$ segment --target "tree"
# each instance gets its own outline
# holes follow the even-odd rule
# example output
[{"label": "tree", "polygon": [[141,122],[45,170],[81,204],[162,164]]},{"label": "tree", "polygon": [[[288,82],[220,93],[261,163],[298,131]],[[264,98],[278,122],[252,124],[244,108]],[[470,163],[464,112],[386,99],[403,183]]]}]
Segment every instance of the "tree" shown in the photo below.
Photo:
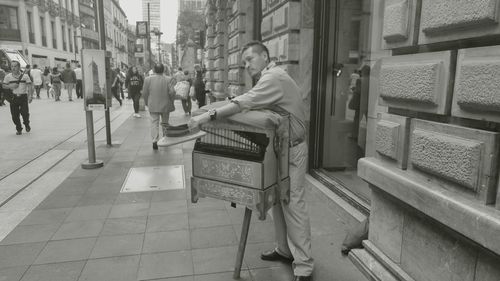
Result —
[{"label": "tree", "polygon": [[205,18],[203,13],[192,10],[184,10],[179,13],[177,24],[177,45],[184,46],[189,39],[194,40],[195,36],[195,30],[205,30]]}]

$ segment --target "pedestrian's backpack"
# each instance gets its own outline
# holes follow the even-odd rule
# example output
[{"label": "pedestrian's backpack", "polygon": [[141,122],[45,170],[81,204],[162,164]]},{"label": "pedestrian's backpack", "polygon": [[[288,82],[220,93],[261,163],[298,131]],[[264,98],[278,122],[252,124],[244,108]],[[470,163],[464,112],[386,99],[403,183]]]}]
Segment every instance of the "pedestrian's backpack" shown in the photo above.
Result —
[{"label": "pedestrian's backpack", "polygon": [[178,81],[174,87],[176,94],[176,96],[183,100],[188,99],[190,87],[189,82],[185,81]]}]

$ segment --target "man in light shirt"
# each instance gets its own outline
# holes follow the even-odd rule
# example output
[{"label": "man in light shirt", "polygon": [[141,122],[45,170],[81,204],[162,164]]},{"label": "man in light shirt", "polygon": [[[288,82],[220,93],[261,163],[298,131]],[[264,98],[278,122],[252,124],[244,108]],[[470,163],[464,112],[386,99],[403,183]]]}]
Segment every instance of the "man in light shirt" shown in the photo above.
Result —
[{"label": "man in light shirt", "polygon": [[33,84],[36,94],[37,99],[40,99],[40,92],[43,82],[42,77],[42,73],[40,69],[38,68],[37,64],[34,64],[33,67],[30,72]]},{"label": "man in light shirt", "polygon": [[13,96],[12,100],[10,103],[10,109],[13,121],[16,127],[16,135],[21,135],[23,127],[21,125],[20,118],[19,114],[22,116],[26,131],[30,132],[31,129],[29,119],[29,110],[28,103],[31,103],[32,99],[32,82],[28,74],[20,72],[20,62],[13,60],[11,64],[12,73],[6,75],[3,81],[3,88],[12,90]]},{"label": "man in light shirt", "polygon": [[76,78],[76,91],[77,99],[80,98],[84,99],[83,98],[82,87],[82,72],[81,65],[79,64],[77,64],[77,68],[74,70]]}]

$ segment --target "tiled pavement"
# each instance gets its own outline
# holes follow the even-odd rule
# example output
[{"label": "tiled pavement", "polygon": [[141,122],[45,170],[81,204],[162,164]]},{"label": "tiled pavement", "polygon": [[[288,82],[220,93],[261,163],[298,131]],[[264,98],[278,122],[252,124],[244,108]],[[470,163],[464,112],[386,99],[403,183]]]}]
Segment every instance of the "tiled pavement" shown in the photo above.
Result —
[{"label": "tiled pavement", "polygon": [[[0,243],[0,281],[59,281],[91,281],[165,280],[172,281],[216,281],[233,280],[232,275],[244,209],[230,207],[229,203],[212,199],[201,199],[196,205],[190,202],[191,153],[192,143],[184,144],[153,151],[149,139],[149,123],[147,118],[136,119],[130,118],[114,134],[112,138],[122,144],[110,148],[102,146],[96,148],[97,157],[105,162],[104,167],[96,170],[85,170],[78,168],[67,178]],[[346,258],[340,257],[340,245],[350,222],[342,220],[325,202],[324,195],[313,187],[308,186],[307,198],[311,220],[315,265],[314,280],[360,281],[365,279]],[[292,276],[290,266],[277,262],[263,262],[259,257],[261,251],[273,247],[273,225],[270,216],[263,222],[253,216],[242,271],[242,280],[265,281],[291,280]],[[130,167],[158,166],[159,165],[184,165],[186,189],[131,193],[119,193]],[[186,117],[176,111],[172,122],[180,122]]]}]

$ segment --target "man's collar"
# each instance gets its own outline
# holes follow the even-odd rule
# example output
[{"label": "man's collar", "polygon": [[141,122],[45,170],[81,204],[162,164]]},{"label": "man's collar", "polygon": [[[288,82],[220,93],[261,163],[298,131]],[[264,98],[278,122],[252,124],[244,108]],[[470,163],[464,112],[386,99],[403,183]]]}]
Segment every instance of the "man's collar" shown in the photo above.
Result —
[{"label": "man's collar", "polygon": [[273,61],[271,61],[264,69],[262,72],[265,72],[272,68],[276,66],[275,62]]}]

